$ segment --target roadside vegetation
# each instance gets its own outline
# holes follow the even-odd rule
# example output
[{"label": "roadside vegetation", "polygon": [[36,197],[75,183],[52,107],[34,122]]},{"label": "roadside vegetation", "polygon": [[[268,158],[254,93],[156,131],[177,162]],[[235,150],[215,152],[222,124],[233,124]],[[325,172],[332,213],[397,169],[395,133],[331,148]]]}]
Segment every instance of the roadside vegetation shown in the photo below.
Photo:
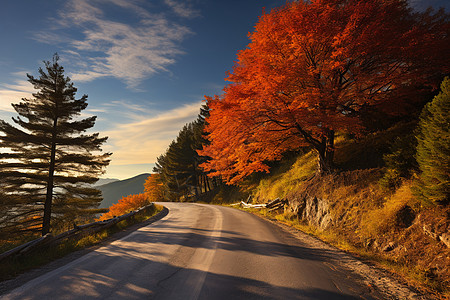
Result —
[{"label": "roadside vegetation", "polygon": [[120,216],[150,204],[150,203],[158,201],[162,199],[163,192],[163,188],[160,183],[159,174],[151,174],[147,179],[144,184],[144,193],[133,195],[126,196],[119,200],[118,203],[114,204],[108,208],[108,212],[102,214],[96,221],[101,221],[106,220],[112,218],[116,216]]},{"label": "roadside vegetation", "polygon": [[[161,199],[161,186],[158,179],[159,174],[153,174],[147,178],[144,187],[144,193],[135,195],[130,195],[121,199],[106,210],[96,221],[103,221],[118,217],[137,210],[140,210],[132,216],[125,219],[107,228],[93,232],[89,230],[63,240],[55,246],[40,246],[33,250],[29,251],[25,254],[20,254],[8,257],[0,260],[0,281],[10,279],[26,271],[46,264],[73,252],[81,250],[91,246],[96,245],[109,238],[115,234],[133,225],[141,223],[163,210],[163,206],[150,204]],[[36,233],[25,236],[12,236],[8,239],[2,239],[0,242],[0,254],[40,237]],[[67,231],[69,227],[54,227],[53,235],[56,235]]]},{"label": "roadside vegetation", "polygon": [[[133,225],[141,223],[153,216],[162,211],[163,207],[159,205],[154,205],[137,214],[132,218],[124,220],[108,228],[95,233],[89,233],[74,239],[67,239],[55,247],[43,247],[26,255],[11,258],[0,261],[0,281],[13,278],[26,271],[46,264],[50,262],[63,257],[73,252],[85,249],[85,248],[96,245],[106,240],[116,233],[117,233]],[[18,244],[22,244],[25,240],[22,242],[18,241]]]}]

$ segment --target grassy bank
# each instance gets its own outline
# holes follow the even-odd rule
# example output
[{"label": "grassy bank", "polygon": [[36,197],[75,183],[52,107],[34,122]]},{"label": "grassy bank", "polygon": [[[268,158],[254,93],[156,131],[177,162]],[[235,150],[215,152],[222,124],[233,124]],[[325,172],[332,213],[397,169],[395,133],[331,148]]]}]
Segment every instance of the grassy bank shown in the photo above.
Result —
[{"label": "grassy bank", "polygon": [[55,247],[48,247],[44,248],[39,251],[35,251],[23,256],[4,260],[0,262],[0,281],[10,279],[27,270],[41,266],[66,255],[70,253],[84,249],[90,246],[96,245],[115,234],[131,226],[142,222],[155,215],[163,209],[163,207],[159,205],[154,205],[141,213],[135,215],[133,219],[126,219],[116,224],[111,227],[92,234],[81,236],[76,239],[67,239]]}]

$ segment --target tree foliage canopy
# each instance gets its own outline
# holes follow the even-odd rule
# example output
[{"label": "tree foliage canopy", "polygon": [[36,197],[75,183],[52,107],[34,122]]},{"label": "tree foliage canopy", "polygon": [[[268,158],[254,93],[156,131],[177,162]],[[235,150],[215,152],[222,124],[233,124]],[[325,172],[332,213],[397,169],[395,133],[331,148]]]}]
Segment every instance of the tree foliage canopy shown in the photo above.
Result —
[{"label": "tree foliage canopy", "polygon": [[147,196],[149,202],[163,201],[164,199],[164,189],[163,184],[160,179],[160,174],[155,173],[157,174],[153,174],[148,177],[144,184],[144,192]]},{"label": "tree foliage canopy", "polygon": [[310,146],[318,152],[320,171],[333,171],[334,133],[339,130],[359,135],[364,130],[359,116],[372,106],[382,107],[388,113],[397,114],[406,110],[408,102],[413,102],[416,94],[420,94],[420,88],[436,87],[436,77],[449,70],[449,63],[444,54],[450,51],[448,16],[441,11],[436,13],[413,14],[405,1],[359,0],[314,0],[310,1],[294,1],[261,16],[250,36],[251,41],[247,48],[238,53],[238,59],[227,79],[232,83],[225,87],[223,96],[207,97],[211,115],[206,128],[211,144],[199,153],[213,159],[202,165],[212,176],[219,175],[229,183],[234,183],[255,171],[268,171],[266,161],[279,160],[284,152],[297,149],[302,146]]}]

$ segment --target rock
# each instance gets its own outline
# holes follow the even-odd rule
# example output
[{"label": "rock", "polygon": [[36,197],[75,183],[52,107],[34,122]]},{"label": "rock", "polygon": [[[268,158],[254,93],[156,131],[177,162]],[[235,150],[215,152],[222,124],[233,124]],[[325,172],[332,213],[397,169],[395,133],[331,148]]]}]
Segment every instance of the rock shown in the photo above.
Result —
[{"label": "rock", "polygon": [[301,219],[308,221],[312,225],[322,229],[324,229],[328,227],[332,224],[333,220],[332,216],[330,212],[328,201],[314,197],[307,197],[301,198],[291,199],[285,209],[288,212],[298,216]]},{"label": "rock", "polygon": [[440,238],[438,239],[448,247],[446,248],[450,248],[450,234],[447,232],[442,234],[437,238]]},{"label": "rock", "polygon": [[304,219],[308,220],[309,223],[314,225],[322,229],[327,228],[332,222],[332,218],[331,214],[329,210],[329,206],[327,201],[316,197],[305,198],[305,206],[302,212],[301,217]]},{"label": "rock", "polygon": [[323,217],[321,221],[320,222],[319,226],[324,229],[328,227],[332,222],[332,218],[330,213],[328,211]]},{"label": "rock", "polygon": [[306,199],[304,198],[300,199],[294,199],[289,201],[286,210],[287,210],[291,213],[298,216],[301,216],[306,206]]}]

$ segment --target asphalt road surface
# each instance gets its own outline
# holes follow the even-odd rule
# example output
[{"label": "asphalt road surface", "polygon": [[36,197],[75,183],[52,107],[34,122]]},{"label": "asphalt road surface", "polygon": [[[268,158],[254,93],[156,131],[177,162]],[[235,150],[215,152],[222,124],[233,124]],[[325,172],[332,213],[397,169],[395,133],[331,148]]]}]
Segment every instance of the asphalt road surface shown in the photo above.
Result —
[{"label": "asphalt road surface", "polygon": [[167,216],[126,236],[30,281],[0,297],[2,299],[204,299],[381,299],[380,295],[364,283],[362,278],[336,264],[334,251],[306,244],[278,226],[251,214],[227,207],[187,203],[163,203],[169,210]]}]

